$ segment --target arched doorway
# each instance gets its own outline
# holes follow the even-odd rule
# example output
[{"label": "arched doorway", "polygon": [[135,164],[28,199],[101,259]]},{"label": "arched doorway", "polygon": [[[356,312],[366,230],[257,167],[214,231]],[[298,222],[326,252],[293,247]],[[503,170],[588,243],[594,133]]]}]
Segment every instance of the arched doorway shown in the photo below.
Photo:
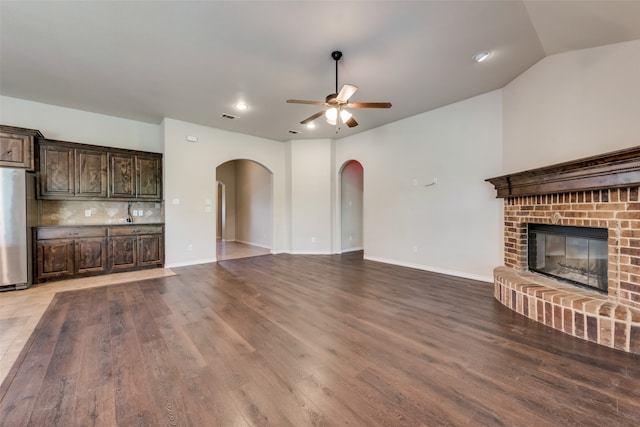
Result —
[{"label": "arched doorway", "polygon": [[267,254],[271,253],[272,237],[272,193],[272,174],[266,167],[252,160],[237,159],[223,163],[216,168],[216,177],[218,193],[217,214],[217,251],[216,257],[218,261]]},{"label": "arched doorway", "polygon": [[344,163],[340,172],[340,223],[341,231],[340,235],[341,247],[341,253],[359,251],[364,250],[363,233],[363,183],[364,173],[362,165],[357,160],[351,160]]}]

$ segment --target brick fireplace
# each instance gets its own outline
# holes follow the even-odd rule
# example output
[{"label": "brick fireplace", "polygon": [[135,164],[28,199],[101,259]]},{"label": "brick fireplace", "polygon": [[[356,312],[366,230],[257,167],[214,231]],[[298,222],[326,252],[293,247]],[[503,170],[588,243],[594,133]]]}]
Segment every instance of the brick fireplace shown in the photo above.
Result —
[{"label": "brick fireplace", "polygon": [[[630,149],[500,177],[488,179],[495,187],[500,198],[504,198],[504,265],[494,269],[494,287],[496,299],[506,306],[527,317],[574,336],[624,351],[640,354],[640,146]],[[604,228],[608,230],[607,293],[598,292],[528,271],[528,224],[551,224],[565,226]]]}]

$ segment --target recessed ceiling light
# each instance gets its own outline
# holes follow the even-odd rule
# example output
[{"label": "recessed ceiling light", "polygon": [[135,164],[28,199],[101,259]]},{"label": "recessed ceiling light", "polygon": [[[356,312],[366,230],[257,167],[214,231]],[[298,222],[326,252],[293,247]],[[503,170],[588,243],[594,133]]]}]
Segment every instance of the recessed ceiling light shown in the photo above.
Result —
[{"label": "recessed ceiling light", "polygon": [[316,127],[314,123],[308,123],[306,126],[307,128],[312,129]]},{"label": "recessed ceiling light", "polygon": [[489,58],[490,54],[490,52],[486,51],[482,51],[473,55],[473,59],[474,61],[479,63],[484,61]]},{"label": "recessed ceiling light", "polygon": [[234,105],[237,110],[243,111],[248,109],[248,106],[244,103],[238,103]]}]

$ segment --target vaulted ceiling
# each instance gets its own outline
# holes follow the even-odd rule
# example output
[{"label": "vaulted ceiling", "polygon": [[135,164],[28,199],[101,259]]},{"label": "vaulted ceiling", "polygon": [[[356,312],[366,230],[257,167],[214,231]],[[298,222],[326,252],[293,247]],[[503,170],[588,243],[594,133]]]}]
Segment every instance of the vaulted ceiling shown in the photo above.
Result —
[{"label": "vaulted ceiling", "polygon": [[[341,138],[502,87],[544,57],[566,51],[640,39],[640,0],[566,1],[506,0],[437,1],[0,1],[0,91],[2,95],[153,123],[167,117],[280,141],[310,138]],[[330,53],[340,49],[344,55],[339,64],[339,85],[349,82],[360,87],[352,102],[389,101],[394,105],[391,109],[352,110],[360,125],[354,128],[342,127],[339,132],[319,118],[316,129],[308,129],[298,123],[321,107],[284,103],[288,98],[322,100],[335,89],[335,65]],[[476,64],[471,57],[483,49],[492,52],[489,60]],[[248,104],[249,109],[241,112],[233,109],[239,100]],[[232,120],[221,117],[225,113],[239,117]]]}]

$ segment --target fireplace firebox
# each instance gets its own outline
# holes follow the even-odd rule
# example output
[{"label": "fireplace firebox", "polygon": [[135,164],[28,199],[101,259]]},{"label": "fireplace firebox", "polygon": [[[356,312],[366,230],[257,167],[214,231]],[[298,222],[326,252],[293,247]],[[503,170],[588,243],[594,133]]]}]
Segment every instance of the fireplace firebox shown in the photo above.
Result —
[{"label": "fireplace firebox", "polygon": [[528,231],[528,269],[533,271],[578,285],[594,289],[604,293],[608,291],[608,273],[607,269],[608,261],[608,230],[604,228],[578,227],[541,224],[529,224]]}]

